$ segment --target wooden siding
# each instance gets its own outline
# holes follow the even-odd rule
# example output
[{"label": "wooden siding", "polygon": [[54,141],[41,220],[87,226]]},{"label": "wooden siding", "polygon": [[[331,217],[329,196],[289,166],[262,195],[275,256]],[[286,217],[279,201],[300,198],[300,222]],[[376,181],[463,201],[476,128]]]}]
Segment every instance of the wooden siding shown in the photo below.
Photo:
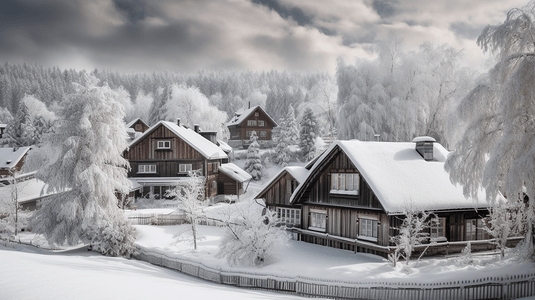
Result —
[{"label": "wooden siding", "polygon": [[220,172],[219,177],[219,182],[223,184],[224,192],[225,195],[236,195],[237,193],[237,189],[240,189],[238,190],[240,194],[244,191],[243,190],[242,184],[229,177],[225,174]]},{"label": "wooden siding", "polygon": [[0,169],[0,175],[5,176],[12,176],[11,171],[20,171],[24,164],[25,160],[27,154],[25,154],[13,168],[9,169]]},{"label": "wooden siding", "polygon": [[[134,129],[135,131],[144,133],[145,131],[149,129],[149,126],[141,120],[138,119],[138,120],[131,125],[130,128]],[[140,125],[141,129],[140,127],[137,131],[136,129],[136,125]]]},{"label": "wooden siding", "polygon": [[291,195],[297,186],[298,184],[296,179],[287,172],[285,170],[283,175],[282,173],[281,176],[271,183],[271,184],[263,193],[258,195],[258,198],[263,198],[268,206],[293,206],[289,202]]},{"label": "wooden siding", "polygon": [[[239,124],[228,127],[230,132],[230,140],[249,140],[249,137],[245,136],[247,131],[256,131],[258,136],[258,140],[272,140],[272,130],[275,125],[270,119],[270,118],[262,109],[258,108],[253,112]],[[265,126],[248,126],[247,124],[249,120],[256,120],[258,125],[258,121],[264,121]],[[260,131],[266,131],[266,137],[260,137]],[[258,113],[259,115],[255,117],[255,113]]]}]

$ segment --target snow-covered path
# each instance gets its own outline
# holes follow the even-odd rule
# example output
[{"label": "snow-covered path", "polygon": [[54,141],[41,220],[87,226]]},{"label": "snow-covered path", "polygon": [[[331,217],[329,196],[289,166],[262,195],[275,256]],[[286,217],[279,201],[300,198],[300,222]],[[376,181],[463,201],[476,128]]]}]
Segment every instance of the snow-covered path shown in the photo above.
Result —
[{"label": "snow-covered path", "polygon": [[167,299],[174,298],[195,299],[303,299],[296,296],[236,288],[211,283],[140,261],[108,257],[82,249],[53,253],[35,250],[25,246],[17,246],[18,250],[0,246],[0,299],[4,300],[45,299],[43,300],[80,299]]}]

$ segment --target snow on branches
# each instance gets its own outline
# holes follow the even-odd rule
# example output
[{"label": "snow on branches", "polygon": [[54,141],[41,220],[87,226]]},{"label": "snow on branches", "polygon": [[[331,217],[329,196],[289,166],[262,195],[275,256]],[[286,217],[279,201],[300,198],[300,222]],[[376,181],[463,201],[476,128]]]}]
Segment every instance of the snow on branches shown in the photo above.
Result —
[{"label": "snow on branches", "polygon": [[264,171],[264,166],[263,168],[260,152],[260,147],[257,141],[258,137],[256,131],[252,131],[250,139],[250,144],[247,151],[247,161],[244,167],[245,171],[251,175],[253,179],[257,181],[261,179],[263,175]]},{"label": "snow on branches", "polygon": [[227,222],[225,227],[226,231],[221,241],[220,248],[217,257],[226,259],[230,265],[254,265],[259,266],[267,263],[274,258],[280,251],[288,246],[289,237],[285,230],[285,226],[278,226],[278,222],[275,212],[266,209],[265,206],[255,202],[244,202],[242,206],[235,205],[235,210],[232,218]]}]

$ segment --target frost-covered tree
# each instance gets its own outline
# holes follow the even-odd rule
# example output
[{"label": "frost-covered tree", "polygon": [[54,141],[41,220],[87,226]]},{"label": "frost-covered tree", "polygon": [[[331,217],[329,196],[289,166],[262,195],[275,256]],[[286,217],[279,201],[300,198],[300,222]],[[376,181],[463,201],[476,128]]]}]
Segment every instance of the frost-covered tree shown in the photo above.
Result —
[{"label": "frost-covered tree", "polygon": [[200,237],[197,231],[197,224],[206,218],[206,215],[204,209],[208,204],[205,195],[204,177],[199,176],[199,172],[195,171],[192,171],[186,180],[181,181],[180,185],[173,188],[166,193],[166,196],[171,197],[175,197],[180,201],[179,204],[178,210],[183,212],[189,225],[187,225],[188,230],[177,235],[175,237],[178,241],[187,240],[190,236],[195,250],[197,249],[197,242]]},{"label": "frost-covered tree", "polygon": [[88,243],[95,250],[107,255],[117,255],[128,256],[134,251],[135,229],[127,221],[118,207],[116,193],[127,194],[131,185],[127,178],[128,162],[122,157],[122,153],[127,146],[123,107],[116,101],[117,94],[106,85],[99,87],[95,77],[83,73],[80,83],[73,83],[74,93],[69,95],[55,131],[47,137],[43,146],[31,152],[46,152],[49,159],[35,176],[47,183],[47,193],[54,193],[33,216],[30,225],[32,231],[44,235],[50,244],[69,245],[76,245],[80,243]]},{"label": "frost-covered tree", "polygon": [[29,214],[27,212],[23,212],[22,207],[19,202],[19,194],[21,190],[27,183],[19,179],[19,172],[13,169],[14,170],[10,170],[10,175],[6,180],[8,184],[0,184],[0,232],[9,232],[17,236],[22,227],[27,223]]},{"label": "frost-covered tree", "polygon": [[139,91],[135,99],[135,103],[133,104],[130,116],[126,116],[125,120],[132,120],[136,118],[140,118],[146,122],[149,122],[149,114],[151,105],[153,101],[153,98],[151,94],[146,94],[142,92],[144,91]]},{"label": "frost-covered tree", "polygon": [[410,258],[415,247],[421,244],[429,238],[429,234],[425,230],[429,228],[433,223],[438,221],[431,213],[425,211],[421,211],[415,208],[413,204],[408,204],[404,209],[402,222],[400,226],[393,229],[398,231],[398,234],[390,237],[390,241],[396,245],[394,252],[388,256],[394,267],[395,267],[400,256],[404,258],[408,267]]},{"label": "frost-covered tree", "polygon": [[299,125],[296,118],[295,113],[295,111],[292,106],[290,106],[284,122],[285,128],[280,129],[283,130],[285,134],[287,139],[287,143],[290,145],[298,145],[299,143]]},{"label": "frost-covered tree", "polygon": [[481,80],[463,101],[454,114],[455,122],[461,125],[456,132],[461,135],[454,152],[449,156],[445,166],[450,174],[450,179],[455,183],[462,184],[465,196],[476,196],[481,187],[485,189],[487,198],[491,200],[495,200],[500,192],[504,194],[509,202],[524,202],[527,198],[524,219],[527,225],[526,242],[533,249],[532,235],[535,218],[535,165],[534,161],[535,145],[535,90],[532,85],[535,80],[535,1],[531,1],[524,7],[510,10],[504,22],[500,24],[487,26],[480,35],[477,42],[484,51],[489,52],[496,57],[497,63]]},{"label": "frost-covered tree", "polygon": [[255,130],[253,131],[250,138],[250,144],[247,151],[247,161],[244,168],[246,172],[247,172],[251,175],[253,179],[258,181],[262,178],[264,170],[262,163],[260,152],[260,146],[257,141],[258,137]]},{"label": "frost-covered tree", "polygon": [[311,109],[307,108],[304,113],[301,121],[300,140],[299,146],[304,157],[306,161],[308,161],[314,158],[316,150],[315,146],[316,140],[318,133],[317,121]]},{"label": "frost-covered tree", "polygon": [[[259,266],[267,263],[288,246],[289,237],[285,230],[285,226],[278,226],[278,222],[276,216],[276,212],[265,210],[263,206],[255,202],[244,203],[244,206],[234,205],[235,210],[231,219],[225,224],[225,234],[222,239],[217,257],[226,259],[230,265],[254,265]],[[264,215],[261,214],[265,211]]]},{"label": "frost-covered tree", "polygon": [[471,242],[468,242],[465,248],[461,251],[461,255],[457,261],[457,264],[461,266],[463,266],[472,265],[474,262],[472,254],[471,246]]},{"label": "frost-covered tree", "polygon": [[273,162],[284,168],[289,163],[291,155],[289,144],[290,137],[289,132],[286,128],[287,128],[285,120],[280,120],[277,127],[274,128],[273,139],[276,145],[274,151]]}]

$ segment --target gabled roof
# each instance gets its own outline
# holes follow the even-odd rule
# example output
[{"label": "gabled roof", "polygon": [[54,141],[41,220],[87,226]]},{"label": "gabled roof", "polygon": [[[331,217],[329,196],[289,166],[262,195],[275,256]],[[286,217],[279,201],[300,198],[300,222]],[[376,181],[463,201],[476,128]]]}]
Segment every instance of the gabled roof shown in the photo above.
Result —
[{"label": "gabled roof", "polygon": [[126,124],[126,127],[129,128],[133,125],[138,121],[140,121],[148,127],[149,127],[147,123],[145,122],[140,118],[137,118],[133,120]]},{"label": "gabled roof", "polygon": [[241,124],[244,120],[252,114],[257,108],[263,112],[276,127],[278,125],[277,124],[265,111],[263,108],[257,105],[248,109],[243,110],[236,112],[234,117],[227,123],[227,126],[233,126]]},{"label": "gabled roof", "polygon": [[[402,212],[407,206],[412,204],[418,210],[447,210],[454,209],[487,208],[492,204],[487,202],[485,192],[481,191],[478,199],[468,199],[464,196],[462,186],[457,186],[451,183],[449,175],[444,169],[444,163],[449,153],[441,144],[434,143],[434,161],[425,161],[415,149],[415,143],[397,142],[364,142],[356,140],[350,141],[338,141],[332,144],[321,156],[312,167],[307,177],[306,181],[310,180],[321,170],[325,160],[336,151],[341,151],[346,154],[368,184],[375,194],[387,213],[394,214]],[[290,203],[295,204],[307,185],[301,183],[292,195]]]},{"label": "gabled roof", "polygon": [[306,180],[309,170],[304,167],[296,166],[287,166],[279,171],[262,189],[255,197],[256,198],[264,193],[271,187],[273,183],[279,180],[284,174],[288,173],[300,184]]},{"label": "gabled roof", "polygon": [[10,169],[16,166],[19,162],[24,156],[31,148],[31,145],[30,147],[8,148],[0,148],[0,169]]},{"label": "gabled roof", "polygon": [[174,133],[181,139],[196,150],[204,157],[208,159],[223,159],[228,157],[222,149],[199,134],[192,130],[188,128],[182,126],[178,126],[176,123],[164,121],[161,121],[151,127],[141,135],[135,139],[129,144],[129,149],[134,145],[140,141],[145,137],[151,134],[154,130],[160,126],[164,126]]},{"label": "gabled roof", "polygon": [[241,183],[252,179],[252,176],[248,173],[236,165],[232,163],[225,163],[227,164],[223,164],[219,167],[219,171],[236,181],[240,182]]}]

